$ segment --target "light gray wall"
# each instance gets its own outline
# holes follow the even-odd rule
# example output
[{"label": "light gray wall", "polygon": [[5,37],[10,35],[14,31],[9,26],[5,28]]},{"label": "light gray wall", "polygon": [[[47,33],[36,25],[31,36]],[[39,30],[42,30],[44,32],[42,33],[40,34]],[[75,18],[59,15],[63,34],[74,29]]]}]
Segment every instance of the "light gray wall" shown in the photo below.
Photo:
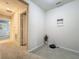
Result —
[{"label": "light gray wall", "polygon": [[[65,5],[51,10],[47,12],[47,16],[45,17],[47,17],[46,24],[46,31],[49,37],[49,43],[52,43],[55,39],[56,44],[62,47],[63,47],[71,49],[75,51],[79,51],[79,1],[74,1],[72,2],[71,2],[67,4],[65,4]],[[64,23],[62,27],[58,27],[57,23],[57,19],[61,19],[62,17],[64,19]]]},{"label": "light gray wall", "polygon": [[35,4],[32,2],[30,2],[29,5],[29,25],[28,23],[29,27],[28,25],[29,29],[28,28],[29,32],[28,35],[29,33],[29,39],[28,37],[29,43],[29,50],[32,50],[42,45],[43,44],[44,30],[44,25],[45,15],[44,11]]}]

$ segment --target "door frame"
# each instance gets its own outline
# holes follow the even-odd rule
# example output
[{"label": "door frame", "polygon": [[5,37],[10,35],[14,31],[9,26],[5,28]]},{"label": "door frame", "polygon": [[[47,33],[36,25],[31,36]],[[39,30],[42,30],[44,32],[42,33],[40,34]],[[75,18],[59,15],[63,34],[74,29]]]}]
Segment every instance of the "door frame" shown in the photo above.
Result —
[{"label": "door frame", "polygon": [[[20,15],[20,46],[25,46],[28,47],[28,13],[26,12],[23,13]],[[25,45],[23,41],[24,39],[23,37],[24,37],[23,34],[24,34],[24,32],[27,32],[27,41]],[[26,27],[27,27],[27,30],[26,31],[23,31],[23,29],[24,28],[23,25],[24,25],[23,23],[25,21],[27,22],[27,26]],[[26,19],[23,19],[23,15],[25,15],[26,16]],[[26,25],[26,24],[25,25]]]}]

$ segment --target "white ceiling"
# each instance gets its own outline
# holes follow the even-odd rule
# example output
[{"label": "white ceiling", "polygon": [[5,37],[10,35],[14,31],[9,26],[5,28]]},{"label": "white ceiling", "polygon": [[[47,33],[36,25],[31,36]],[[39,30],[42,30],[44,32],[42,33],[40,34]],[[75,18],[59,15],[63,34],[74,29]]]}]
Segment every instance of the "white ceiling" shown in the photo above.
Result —
[{"label": "white ceiling", "polygon": [[32,0],[32,2],[33,2],[39,6],[46,11],[47,11],[56,7],[58,7],[69,2],[74,1],[72,0]]}]

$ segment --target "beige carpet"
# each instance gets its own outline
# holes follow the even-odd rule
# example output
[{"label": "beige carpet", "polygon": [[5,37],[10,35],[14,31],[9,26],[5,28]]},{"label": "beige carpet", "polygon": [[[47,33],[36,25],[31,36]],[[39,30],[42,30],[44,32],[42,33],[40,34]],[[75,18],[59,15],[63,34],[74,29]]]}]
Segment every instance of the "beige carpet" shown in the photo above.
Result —
[{"label": "beige carpet", "polygon": [[26,53],[26,51],[24,51],[18,47],[19,48],[13,47],[11,47],[2,45],[1,47],[0,45],[0,59],[43,59],[43,58],[34,54],[30,53]]}]

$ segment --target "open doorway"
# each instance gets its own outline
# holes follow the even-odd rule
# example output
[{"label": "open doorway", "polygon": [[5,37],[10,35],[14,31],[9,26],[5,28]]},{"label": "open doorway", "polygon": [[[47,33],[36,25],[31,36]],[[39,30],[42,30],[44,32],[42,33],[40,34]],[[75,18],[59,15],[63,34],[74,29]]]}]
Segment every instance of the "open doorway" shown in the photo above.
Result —
[{"label": "open doorway", "polygon": [[[21,47],[22,46],[27,47],[27,17],[26,12],[28,15],[27,8],[28,10],[28,6],[27,2],[26,4],[18,0],[5,0],[7,1],[1,0],[0,3],[0,7],[1,5],[0,10],[0,37],[1,35],[0,40],[0,42],[3,46],[3,44],[11,47]],[[4,34],[7,33],[7,35]],[[9,39],[11,40],[6,40]],[[5,39],[6,38],[8,39]]]}]

